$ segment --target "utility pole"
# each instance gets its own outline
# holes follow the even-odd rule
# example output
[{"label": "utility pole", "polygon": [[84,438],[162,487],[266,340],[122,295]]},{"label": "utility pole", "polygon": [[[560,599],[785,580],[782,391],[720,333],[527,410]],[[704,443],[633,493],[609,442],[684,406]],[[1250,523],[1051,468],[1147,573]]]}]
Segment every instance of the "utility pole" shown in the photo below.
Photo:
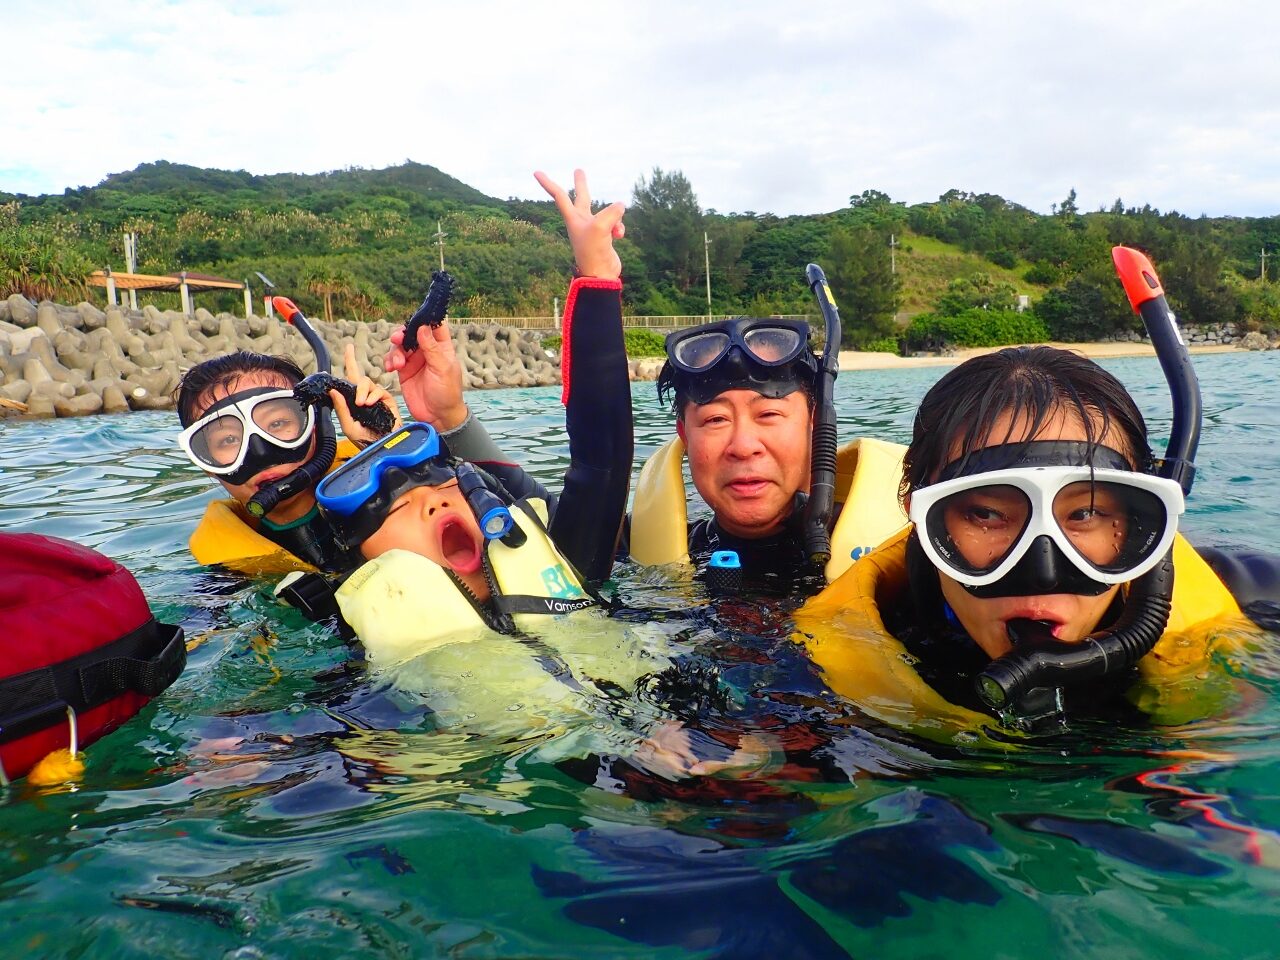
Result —
[{"label": "utility pole", "polygon": [[891,274],[896,274],[896,247],[899,246],[893,233],[891,233],[889,244],[891,253]]},{"label": "utility pole", "polygon": [[444,253],[443,255],[444,240],[447,234],[442,231],[441,222],[437,220],[437,232],[433,235],[437,242],[439,249],[440,270],[444,272]]},{"label": "utility pole", "polygon": [[[126,271],[132,274],[137,272],[137,232],[127,232],[123,234],[126,264]],[[137,291],[131,287],[128,291],[131,310],[137,310]]]},{"label": "utility pole", "polygon": [[1260,252],[1261,267],[1260,272],[1260,279],[1265,280],[1266,278],[1266,265],[1267,253],[1264,245]]},{"label": "utility pole", "polygon": [[704,259],[706,279],[707,316],[709,323],[712,317],[711,290],[711,283],[709,261],[709,247],[710,243],[708,235],[704,230]]}]

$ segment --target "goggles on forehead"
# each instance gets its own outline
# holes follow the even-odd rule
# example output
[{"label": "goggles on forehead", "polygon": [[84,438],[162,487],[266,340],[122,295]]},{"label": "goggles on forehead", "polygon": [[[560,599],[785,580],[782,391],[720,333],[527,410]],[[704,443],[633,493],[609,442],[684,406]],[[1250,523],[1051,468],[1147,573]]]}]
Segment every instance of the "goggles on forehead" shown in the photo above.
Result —
[{"label": "goggles on forehead", "polygon": [[315,411],[294,399],[293,389],[266,387],[239,392],[213,405],[204,415],[182,431],[178,439],[179,446],[193,463],[203,471],[228,478],[245,466],[247,460],[278,460],[282,452],[292,454],[310,441],[315,425]]},{"label": "goggles on forehead", "polygon": [[443,447],[436,431],[427,423],[413,422],[403,426],[345,463],[322,480],[316,489],[316,498],[349,547],[356,546],[379,528],[397,499],[408,490],[420,486],[437,486],[457,480],[458,472]]},{"label": "goggles on forehead", "polygon": [[696,403],[706,403],[727,389],[749,389],[769,397],[783,397],[812,382],[818,364],[809,346],[810,331],[807,322],[780,318],[737,318],[703,325],[669,335],[665,342],[669,368],[665,378],[668,385],[686,394]]},{"label": "goggles on forehead", "polygon": [[[912,491],[909,514],[924,552],[936,568],[969,588],[986,587],[1010,575],[1039,539],[1048,538],[1086,579],[1106,587],[1134,580],[1157,565],[1171,547],[1184,506],[1183,492],[1176,481],[1131,471],[1123,455],[1107,448],[1052,441],[1007,446],[1027,453],[1021,466],[970,473],[988,450],[968,459],[966,474]],[[1078,463],[1061,466],[1062,452]],[[1038,465],[1049,458],[1059,459],[1059,465]]]},{"label": "goggles on forehead", "polygon": [[808,345],[809,329],[806,322],[777,318],[741,318],[710,324],[671,334],[666,341],[666,351],[673,364],[685,372],[698,373],[708,370],[725,357],[732,347],[737,346],[748,354],[753,361],[768,366],[778,366],[794,360]]}]

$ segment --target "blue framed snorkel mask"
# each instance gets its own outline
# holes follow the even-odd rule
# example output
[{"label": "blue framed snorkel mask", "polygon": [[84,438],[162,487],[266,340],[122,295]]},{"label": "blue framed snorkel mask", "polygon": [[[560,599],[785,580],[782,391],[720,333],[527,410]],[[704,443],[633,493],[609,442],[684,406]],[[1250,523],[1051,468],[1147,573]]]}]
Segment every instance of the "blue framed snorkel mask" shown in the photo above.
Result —
[{"label": "blue framed snorkel mask", "polygon": [[355,548],[380,528],[397,499],[407,491],[420,486],[438,486],[457,480],[461,492],[472,510],[486,539],[511,538],[513,521],[507,506],[488,486],[479,471],[469,463],[450,458],[434,427],[422,422],[410,422],[378,441],[325,477],[316,488],[316,498],[346,548]]}]

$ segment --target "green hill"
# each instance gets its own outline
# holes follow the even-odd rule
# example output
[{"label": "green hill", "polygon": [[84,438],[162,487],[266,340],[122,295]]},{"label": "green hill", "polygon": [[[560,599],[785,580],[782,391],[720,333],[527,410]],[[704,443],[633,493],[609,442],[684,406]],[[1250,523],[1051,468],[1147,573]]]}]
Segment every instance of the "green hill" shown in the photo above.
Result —
[{"label": "green hill", "polygon": [[[712,313],[813,313],[803,267],[812,260],[824,265],[839,303],[849,342],[885,340],[893,322],[935,309],[955,280],[985,274],[995,287],[1045,300],[1054,331],[1091,337],[1131,322],[1110,269],[1109,249],[1116,242],[1139,246],[1155,259],[1175,307],[1187,321],[1280,324],[1280,286],[1256,278],[1256,251],[1280,247],[1280,218],[1194,218],[1142,207],[1080,213],[1073,192],[1047,217],[995,195],[950,190],[935,202],[907,206],[871,189],[852,197],[849,207],[827,213],[785,217],[703,211],[684,175],[656,170],[629,201],[628,237],[617,245],[624,264],[626,310],[641,314],[699,314],[707,312],[703,234],[710,238]],[[100,184],[37,197],[0,194],[0,297],[15,291],[34,297],[79,298],[84,276],[94,268],[123,266],[122,232],[137,233],[141,272],[167,273],[182,269],[241,279],[264,273],[309,312],[320,313],[327,302],[341,315],[362,319],[404,316],[417,305],[439,260],[437,222],[444,228],[446,265],[458,279],[455,316],[548,315],[573,264],[555,207],[548,201],[495,199],[429,165],[411,162],[382,169],[260,175],[157,161],[109,176]],[[207,307],[237,309],[238,297],[201,295]],[[889,236],[896,237],[895,273],[890,272]],[[176,298],[154,295],[157,306],[176,306]]]},{"label": "green hill", "polygon": [[994,280],[1012,285],[1017,292],[1038,300],[1048,288],[1044,284],[1030,283],[1022,276],[1032,265],[1023,261],[1013,269],[1004,268],[975,253],[967,252],[958,245],[916,234],[908,230],[898,239],[901,244],[897,258],[898,271],[902,279],[902,304],[899,315],[902,319],[934,309],[939,299],[953,280],[985,273]]}]

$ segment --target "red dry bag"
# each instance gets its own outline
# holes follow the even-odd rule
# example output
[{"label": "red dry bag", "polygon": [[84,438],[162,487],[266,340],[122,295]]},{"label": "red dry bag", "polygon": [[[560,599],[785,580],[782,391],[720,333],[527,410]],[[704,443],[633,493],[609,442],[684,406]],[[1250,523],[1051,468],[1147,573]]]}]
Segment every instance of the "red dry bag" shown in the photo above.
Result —
[{"label": "red dry bag", "polygon": [[134,577],[116,562],[96,552],[67,541],[41,535],[0,533],[0,724],[0,775],[11,779],[23,776],[45,755],[70,745],[69,707],[75,713],[79,747],[94,742],[137,713],[148,700],[168,687],[185,667],[186,653],[181,627],[156,622]]}]

